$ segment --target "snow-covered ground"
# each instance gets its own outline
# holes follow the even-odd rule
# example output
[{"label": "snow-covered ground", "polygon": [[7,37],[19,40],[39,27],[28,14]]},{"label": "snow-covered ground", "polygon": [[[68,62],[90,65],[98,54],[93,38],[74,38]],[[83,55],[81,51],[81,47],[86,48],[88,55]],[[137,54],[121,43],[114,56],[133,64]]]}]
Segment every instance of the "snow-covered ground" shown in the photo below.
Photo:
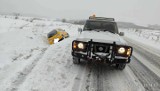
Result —
[{"label": "snow-covered ground", "polygon": [[[49,46],[47,42],[47,38],[46,36],[48,32],[55,28],[60,28],[58,27],[65,29],[70,34],[75,36],[74,31],[70,31],[71,29],[76,31],[77,29],[78,28],[70,24],[66,24],[64,23],[51,21],[35,20],[32,22],[19,19],[5,18],[0,18],[0,51],[0,68],[6,64],[7,64],[14,61],[21,60],[24,58],[27,58],[31,56],[30,54],[36,50],[40,50],[48,47]],[[29,17],[28,19],[30,19]]]},{"label": "snow-covered ground", "polygon": [[159,48],[160,44],[160,30],[152,30],[140,29],[142,30],[134,29],[121,29],[119,30],[125,33],[125,37],[126,37],[142,44],[145,45],[150,46],[148,47],[156,49],[160,51],[160,46]]},{"label": "snow-covered ground", "polygon": [[[153,67],[155,63],[151,65],[153,69],[148,69],[148,60],[146,60],[145,64],[137,59],[137,57],[133,57],[131,64],[123,71],[116,70],[112,67],[104,65],[86,64],[76,65],[72,63],[71,48],[72,41],[78,36],[77,28],[82,26],[65,23],[44,19],[40,19],[24,17],[19,17],[19,19],[15,19],[11,16],[6,17],[1,15],[0,20],[0,91],[108,91],[106,90],[113,91],[157,91],[160,89],[160,85],[159,72],[158,66]],[[61,28],[66,30],[70,35],[70,37],[60,42],[53,45],[48,44],[46,35],[50,31],[55,28]],[[120,31],[124,31],[127,39],[127,41],[134,42],[143,45],[143,42],[147,44],[144,45],[149,45],[149,42],[159,45],[159,41],[151,41],[150,38],[146,39],[141,35],[137,35],[135,31],[128,31],[124,29]],[[152,45],[151,46],[156,49],[160,48]],[[147,58],[144,54],[140,59],[144,59],[143,56]],[[158,70],[156,73],[155,69]]]},{"label": "snow-covered ground", "polygon": [[[13,82],[22,75],[28,73],[28,71],[30,71],[45,53],[46,50],[46,52],[50,50],[55,46],[59,44],[58,43],[55,45],[49,45],[46,36],[48,32],[55,28],[61,28],[66,30],[69,34],[73,35],[77,35],[77,28],[78,26],[70,24],[58,22],[47,20],[36,20],[32,21],[32,22],[21,19],[17,19],[11,18],[12,17],[6,18],[0,17],[0,51],[0,91],[5,91],[5,89],[11,89],[7,87],[13,84],[10,83]],[[55,52],[61,50],[53,50],[51,55],[46,55],[44,56],[49,56],[56,57],[57,55],[54,56]],[[29,20],[33,18],[31,18],[26,19]],[[55,48],[54,48],[52,49],[57,49]],[[22,76],[21,80],[23,78]]]}]

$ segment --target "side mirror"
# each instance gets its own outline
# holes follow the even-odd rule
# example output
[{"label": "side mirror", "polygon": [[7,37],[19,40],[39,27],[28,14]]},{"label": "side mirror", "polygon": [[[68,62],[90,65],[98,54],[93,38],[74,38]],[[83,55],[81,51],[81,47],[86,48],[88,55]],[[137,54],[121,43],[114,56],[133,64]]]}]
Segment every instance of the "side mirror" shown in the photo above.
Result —
[{"label": "side mirror", "polygon": [[82,32],[82,28],[78,28],[78,32],[81,33]]},{"label": "side mirror", "polygon": [[120,32],[119,34],[120,36],[124,36],[124,32]]}]

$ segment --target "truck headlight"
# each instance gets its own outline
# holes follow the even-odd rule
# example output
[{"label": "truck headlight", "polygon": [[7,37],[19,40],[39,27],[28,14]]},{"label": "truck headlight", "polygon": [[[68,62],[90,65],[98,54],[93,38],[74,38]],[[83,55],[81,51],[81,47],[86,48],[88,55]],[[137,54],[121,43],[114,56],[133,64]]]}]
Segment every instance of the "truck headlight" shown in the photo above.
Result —
[{"label": "truck headlight", "polygon": [[116,56],[130,57],[132,54],[132,49],[133,51],[132,47],[128,46],[118,46],[117,49]]},{"label": "truck headlight", "polygon": [[125,53],[125,51],[126,51],[124,47],[120,47],[118,50],[118,53],[121,54]]},{"label": "truck headlight", "polygon": [[79,41],[73,41],[72,43],[72,47],[73,51],[79,51],[86,52],[87,44],[87,43]]},{"label": "truck headlight", "polygon": [[76,49],[77,47],[77,43],[75,42],[73,42],[73,48]]},{"label": "truck headlight", "polygon": [[127,55],[130,56],[131,54],[131,49],[130,47],[127,51]]},{"label": "truck headlight", "polygon": [[78,43],[78,48],[80,49],[84,49],[84,44],[82,43]]}]

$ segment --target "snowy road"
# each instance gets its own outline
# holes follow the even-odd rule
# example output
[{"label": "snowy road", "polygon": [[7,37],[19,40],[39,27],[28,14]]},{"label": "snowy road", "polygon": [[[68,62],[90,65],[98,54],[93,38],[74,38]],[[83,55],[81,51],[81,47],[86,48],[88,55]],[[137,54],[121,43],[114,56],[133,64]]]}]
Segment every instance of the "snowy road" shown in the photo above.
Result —
[{"label": "snowy road", "polygon": [[[55,54],[58,55],[59,59],[57,59],[55,64],[57,64],[57,62],[61,64],[62,63],[65,65],[59,68],[64,70],[64,72],[61,72],[55,76],[54,75],[55,74],[54,70],[52,70],[48,71],[48,72],[40,77],[37,75],[39,77],[34,77],[37,70],[31,74],[33,74],[34,75],[28,78],[32,78],[32,80],[26,81],[24,87],[22,86],[23,89],[26,88],[29,90],[37,87],[37,86],[41,87],[41,85],[43,86],[42,89],[37,89],[38,91],[40,90],[42,91],[46,89],[51,90],[56,90],[57,88],[57,91],[61,90],[62,91],[66,90],[79,91],[127,91],[158,91],[160,88],[159,83],[160,85],[160,80],[158,76],[143,64],[140,60],[133,56],[132,61],[132,63],[123,71],[116,70],[114,69],[116,68],[107,66],[108,65],[97,64],[91,63],[93,64],[88,64],[84,62],[80,65],[76,65],[72,64],[72,58],[70,54],[71,46],[69,41],[73,40],[72,39],[64,41],[69,44],[62,48],[66,48],[64,49],[58,49],[66,52],[63,55],[59,54]],[[52,79],[57,78],[52,82],[48,82],[53,84],[49,86],[48,87],[48,83],[44,80],[43,82],[42,78],[43,79]],[[33,79],[35,78],[41,78],[42,83],[46,82],[46,84],[39,84],[39,80],[41,79],[34,80]],[[47,74],[51,74],[50,72],[54,73],[52,78],[52,76],[45,75]],[[62,78],[66,78],[70,79],[70,81],[64,80],[64,82]],[[146,58],[145,54],[141,53],[139,53],[143,56],[140,56]],[[55,66],[51,65],[49,69],[52,69]],[[29,83],[35,83],[33,82],[38,82],[34,85]],[[56,83],[60,84],[57,86],[53,85]],[[40,66],[42,67],[47,64],[45,64],[45,63]],[[53,61],[49,61],[51,62],[51,64],[55,59],[51,59]],[[64,59],[64,57],[67,61],[66,63]],[[46,65],[46,69],[48,69]],[[158,58],[157,56],[155,59]],[[32,87],[30,88],[29,89],[28,87]],[[42,70],[45,71],[47,70]],[[56,79],[59,78],[58,80]],[[69,87],[68,89],[66,88]]]},{"label": "snowy road", "polygon": [[155,52],[157,51],[153,49],[149,49],[147,45],[143,45],[138,43],[137,42],[126,38],[126,39],[130,45],[134,47],[134,51],[132,59],[132,63],[130,64],[129,65],[129,66],[135,75],[139,80],[143,86],[144,86],[145,90],[152,91],[159,91],[160,89],[160,56],[156,56],[159,55],[159,52]]},{"label": "snowy road", "polygon": [[[71,42],[74,38],[69,38],[55,45],[51,46],[44,50],[44,54],[40,54],[39,58],[22,71],[14,81],[12,81],[12,84],[8,87],[6,88],[10,88],[3,91],[5,91],[9,90],[10,91],[159,91],[160,88],[159,83],[160,85],[160,80],[158,76],[142,63],[138,58],[133,56],[131,64],[130,63],[124,71],[117,70],[113,67],[106,65],[91,63],[93,64],[88,64],[84,62],[83,61],[80,65],[76,65],[72,63],[71,50]],[[141,57],[147,58],[146,57],[144,53],[138,52],[143,55]]]},{"label": "snowy road", "polygon": [[[109,66],[105,64],[101,64],[91,63],[89,64],[84,61],[79,65],[77,65],[72,63],[71,48],[71,43],[78,35],[77,31],[75,31],[79,26],[69,24],[57,23],[50,21],[48,25],[42,21],[37,22],[29,23],[27,22],[23,24],[25,25],[22,29],[18,30],[17,29],[12,32],[5,33],[6,31],[1,34],[1,39],[0,44],[5,46],[0,46],[1,51],[0,53],[5,56],[0,55],[1,59],[6,61],[8,56],[8,61],[12,60],[11,63],[6,64],[0,68],[0,91],[160,91],[160,53],[155,49],[142,44],[132,40],[128,38],[124,38],[134,49],[132,60],[123,71],[116,70],[114,66]],[[68,33],[69,31],[70,37],[60,42],[53,45],[48,45],[45,40],[46,30],[52,29],[54,28],[48,26],[54,26],[54,27],[59,26],[65,28]],[[10,40],[14,38],[14,41]],[[33,45],[27,45],[31,43]],[[23,39],[24,41],[20,41]]]}]

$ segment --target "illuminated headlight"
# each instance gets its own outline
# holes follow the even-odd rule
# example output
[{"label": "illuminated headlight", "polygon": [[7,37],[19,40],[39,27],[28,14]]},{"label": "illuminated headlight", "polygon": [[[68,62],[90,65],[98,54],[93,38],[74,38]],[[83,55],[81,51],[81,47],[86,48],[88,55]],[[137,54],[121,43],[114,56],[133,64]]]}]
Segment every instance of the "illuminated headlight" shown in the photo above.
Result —
[{"label": "illuminated headlight", "polygon": [[82,43],[78,43],[78,48],[80,49],[84,49],[84,44]]},{"label": "illuminated headlight", "polygon": [[125,51],[126,51],[124,47],[120,47],[118,50],[118,53],[121,54],[125,53]]},{"label": "illuminated headlight", "polygon": [[73,48],[76,49],[77,47],[77,43],[75,41],[73,44]]},{"label": "illuminated headlight", "polygon": [[57,39],[54,39],[54,43],[57,43],[59,40],[59,38],[55,38]]},{"label": "illuminated headlight", "polygon": [[74,41],[72,45],[73,52],[74,51],[79,51],[86,52],[86,43],[85,42],[75,41]]},{"label": "illuminated headlight", "polygon": [[127,51],[127,55],[130,56],[131,54],[131,49],[130,47]]}]

